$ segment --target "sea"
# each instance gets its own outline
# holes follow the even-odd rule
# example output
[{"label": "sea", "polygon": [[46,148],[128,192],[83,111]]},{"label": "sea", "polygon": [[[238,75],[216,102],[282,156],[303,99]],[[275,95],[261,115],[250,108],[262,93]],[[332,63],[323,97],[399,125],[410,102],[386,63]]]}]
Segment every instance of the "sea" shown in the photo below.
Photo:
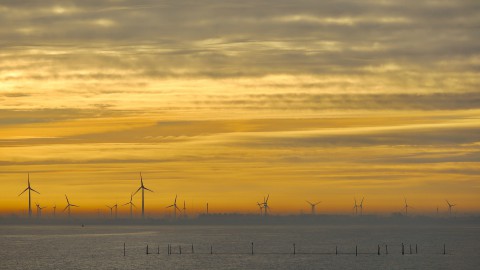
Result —
[{"label": "sea", "polygon": [[399,226],[391,225],[373,226],[369,225],[339,226],[314,225],[224,226],[196,225],[190,226],[143,226],[125,225],[121,226],[101,225],[96,226],[64,225],[60,226],[42,225],[0,225],[0,269],[480,269],[480,226]]}]

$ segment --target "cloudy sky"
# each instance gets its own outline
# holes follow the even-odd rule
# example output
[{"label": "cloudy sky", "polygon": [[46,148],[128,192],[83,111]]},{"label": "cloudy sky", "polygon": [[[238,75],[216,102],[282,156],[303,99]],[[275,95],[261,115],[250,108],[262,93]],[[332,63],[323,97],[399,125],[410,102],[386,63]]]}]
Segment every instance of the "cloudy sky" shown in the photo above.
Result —
[{"label": "cloudy sky", "polygon": [[480,209],[480,23],[479,1],[319,1],[315,0],[215,1],[97,1],[30,1],[2,0],[0,6],[0,213],[25,212],[27,199],[17,196],[25,187],[28,171],[34,188],[42,192],[33,199],[47,206],[64,206],[65,193],[86,212],[111,204],[128,202],[130,193],[136,190],[141,170],[147,186],[156,192],[147,195],[147,213],[168,213],[165,208],[177,194],[191,211],[201,212],[208,200],[211,211],[256,212],[256,203],[269,193],[272,213],[296,213],[309,210],[305,200],[322,200],[317,211],[351,213],[354,198],[365,197],[365,211],[373,213],[401,212],[405,196],[418,214],[446,210],[445,198],[455,202],[459,213],[476,212]]}]

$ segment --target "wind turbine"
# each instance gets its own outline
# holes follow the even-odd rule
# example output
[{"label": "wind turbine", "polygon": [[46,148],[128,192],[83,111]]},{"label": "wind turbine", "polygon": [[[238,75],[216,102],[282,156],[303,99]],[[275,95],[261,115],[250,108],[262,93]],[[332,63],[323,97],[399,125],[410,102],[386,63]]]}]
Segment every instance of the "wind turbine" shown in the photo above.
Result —
[{"label": "wind turbine", "polygon": [[263,206],[264,210],[264,216],[267,216],[268,212],[268,211],[270,208],[268,205],[269,193],[266,198],[266,199],[264,198]]},{"label": "wind turbine", "polygon": [[132,207],[136,207],[134,203],[132,202],[133,198],[133,194],[131,194],[131,197],[129,202],[122,205],[122,206],[129,205],[130,205],[130,218],[134,218],[133,217]]},{"label": "wind turbine", "polygon": [[111,206],[111,207],[107,205],[105,206],[108,207],[110,209],[111,215],[110,217],[112,218],[113,216],[113,210],[114,206]]},{"label": "wind turbine", "polygon": [[314,215],[316,214],[315,208],[317,204],[321,203],[321,201],[315,203],[311,203],[311,202],[307,200],[306,202],[311,205],[311,214]]},{"label": "wind turbine", "polygon": [[32,188],[31,187],[29,179],[29,172],[27,175],[27,181],[28,185],[26,189],[19,194],[18,196],[22,195],[24,192],[28,190],[28,209],[29,217],[30,219],[32,214],[31,205],[31,191],[33,191],[39,194],[41,194],[40,193]]},{"label": "wind turbine", "polygon": [[72,205],[74,207],[80,207],[77,205],[71,204],[68,199],[67,195],[65,194],[66,199],[67,203],[67,206],[62,210],[64,211],[68,209],[68,217],[70,218],[71,213],[71,209]]},{"label": "wind turbine", "polygon": [[404,198],[405,204],[404,209],[405,207],[405,216],[409,215],[408,214],[408,210],[409,206],[411,208],[414,208],[412,206],[408,205],[406,198]]},{"label": "wind turbine", "polygon": [[456,206],[456,204],[452,204],[447,200],[445,200],[448,205],[449,209],[449,214],[451,217],[451,211],[452,207]]},{"label": "wind turbine", "polygon": [[355,210],[355,215],[359,214],[358,213],[358,207],[360,206],[357,205],[357,201],[355,197],[354,198],[354,205],[353,209]]},{"label": "wind turbine", "polygon": [[45,207],[41,207],[38,203],[34,203],[36,204],[37,218],[40,218],[41,217],[42,209],[47,208]]},{"label": "wind turbine", "polygon": [[56,205],[54,205],[53,208],[53,217],[56,217]]},{"label": "wind turbine", "polygon": [[360,213],[362,217],[363,215],[363,206],[364,196],[361,201],[359,206],[360,208]]},{"label": "wind turbine", "polygon": [[184,199],[183,209],[182,212],[183,213],[183,217],[186,218],[186,204]]},{"label": "wind turbine", "polygon": [[260,215],[264,214],[263,213],[263,204],[262,204],[258,202],[257,201],[257,205],[259,206],[260,211]]},{"label": "wind turbine", "polygon": [[153,192],[153,191],[149,189],[144,186],[143,181],[142,175],[140,172],[141,182],[141,186],[137,189],[133,195],[134,196],[137,192],[141,190],[142,192],[142,218],[144,218],[144,190],[149,190],[147,191]]},{"label": "wind turbine", "polygon": [[176,202],[177,200],[177,194],[174,201],[175,202],[171,205],[166,207],[167,208],[173,207],[174,211],[174,217],[176,220],[177,213],[177,209],[181,211],[177,206]]}]

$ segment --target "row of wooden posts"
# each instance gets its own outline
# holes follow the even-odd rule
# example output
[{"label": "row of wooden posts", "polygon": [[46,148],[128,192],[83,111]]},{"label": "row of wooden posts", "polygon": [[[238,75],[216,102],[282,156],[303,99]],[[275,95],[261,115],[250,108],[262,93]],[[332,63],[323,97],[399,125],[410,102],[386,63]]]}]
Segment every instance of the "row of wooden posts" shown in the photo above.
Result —
[{"label": "row of wooden posts", "polygon": [[[418,254],[418,246],[419,245],[415,244],[415,252],[413,253],[412,250],[412,246],[410,243],[409,248],[409,254],[413,254]],[[168,243],[167,249],[167,253],[168,255],[173,254],[172,251],[172,245]],[[405,251],[405,245],[406,244],[402,243],[401,254],[403,255],[407,254]],[[296,252],[296,245],[297,244],[293,243],[293,250],[292,255],[300,254]],[[254,244],[255,243],[251,242],[251,255],[255,254],[254,251]],[[381,251],[380,245],[377,245],[377,255],[381,255]],[[178,253],[174,253],[177,254],[182,254],[182,247],[180,244],[178,247]],[[191,244],[191,250],[190,254],[194,254],[195,252],[194,246],[195,245]],[[126,256],[126,243],[124,243],[123,248],[123,255]],[[146,254],[152,254],[149,249],[149,245],[146,245]],[[356,245],[355,248],[355,256],[358,256],[358,245]],[[446,252],[446,246],[447,245],[443,244],[443,253],[445,256]],[[389,254],[388,247],[388,245],[385,245],[385,254]],[[214,254],[213,251],[213,245],[211,245],[210,248],[210,254]],[[339,254],[338,250],[338,246],[336,246],[335,249],[335,255]],[[158,244],[157,249],[157,254],[160,254],[160,247]],[[347,253],[342,253],[345,254]]]}]

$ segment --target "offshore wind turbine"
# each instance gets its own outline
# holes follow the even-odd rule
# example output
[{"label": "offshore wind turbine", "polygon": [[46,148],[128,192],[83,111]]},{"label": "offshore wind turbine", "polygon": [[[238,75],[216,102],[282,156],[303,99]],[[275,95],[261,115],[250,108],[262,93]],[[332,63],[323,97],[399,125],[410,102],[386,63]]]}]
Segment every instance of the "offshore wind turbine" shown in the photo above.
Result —
[{"label": "offshore wind turbine", "polygon": [[449,214],[451,217],[451,211],[452,207],[456,206],[456,204],[452,204],[447,200],[445,200],[448,205],[449,209]]},{"label": "offshore wind turbine", "polygon": [[267,216],[268,212],[270,208],[268,205],[269,195],[269,193],[266,198],[266,200],[264,196],[263,209],[264,207],[264,216]]},{"label": "offshore wind turbine", "polygon": [[110,216],[112,219],[113,215],[113,210],[114,206],[111,206],[111,207],[107,205],[105,206],[108,207],[110,210],[111,215]]},{"label": "offshore wind turbine", "polygon": [[166,207],[167,208],[173,207],[174,211],[174,217],[176,220],[177,214],[177,209],[181,211],[177,206],[176,202],[177,200],[177,194],[174,201],[175,202],[171,205]]},{"label": "offshore wind turbine", "polygon": [[315,209],[317,204],[321,203],[321,201],[315,203],[311,203],[311,202],[307,200],[306,202],[309,204],[310,204],[311,208],[311,215],[315,215],[316,213]]},{"label": "offshore wind turbine", "polygon": [[185,200],[184,200],[182,212],[183,213],[183,217],[186,218],[186,204]]},{"label": "offshore wind turbine", "polygon": [[71,215],[71,209],[72,205],[74,207],[78,207],[80,206],[76,205],[70,203],[68,198],[66,194],[65,195],[67,203],[67,206],[62,210],[64,211],[68,209],[68,215],[69,219]]},{"label": "offshore wind turbine", "polygon": [[53,217],[56,217],[56,204],[52,207],[53,209]]},{"label": "offshore wind turbine", "polygon": [[407,217],[408,213],[408,208],[410,208],[408,207],[413,208],[412,206],[408,205],[406,198],[404,198],[405,206],[404,205],[405,210],[405,214]]},{"label": "offshore wind turbine", "polygon": [[41,207],[40,204],[36,203],[34,204],[36,204],[37,218],[40,218],[41,217],[42,209],[47,208],[45,207]]},{"label": "offshore wind turbine", "polygon": [[263,204],[262,204],[258,202],[257,203],[258,207],[259,206],[260,211],[260,215],[263,215]]},{"label": "offshore wind turbine", "polygon": [[359,206],[360,208],[360,215],[363,216],[363,206],[364,196],[361,201]]},{"label": "offshore wind turbine", "polygon": [[133,198],[133,194],[131,194],[130,201],[122,205],[122,206],[129,205],[130,205],[130,218],[133,218],[133,214],[132,207],[136,207],[134,203],[132,202]]},{"label": "offshore wind turbine", "polygon": [[142,192],[142,218],[144,218],[144,191],[147,190],[151,192],[153,192],[153,191],[149,189],[144,186],[143,181],[142,174],[140,173],[141,182],[141,186],[137,189],[133,195],[134,196],[137,192],[141,190]]},{"label": "offshore wind turbine", "polygon": [[26,189],[21,192],[18,196],[22,195],[22,194],[28,190],[28,209],[29,217],[30,219],[32,214],[31,205],[31,191],[33,191],[39,194],[41,194],[40,193],[32,188],[31,187],[29,179],[29,172],[27,175],[27,181],[28,185]]},{"label": "offshore wind turbine", "polygon": [[357,215],[358,213],[358,207],[360,206],[357,205],[357,201],[355,197],[354,198],[354,204],[353,209],[355,210],[354,214]]}]

